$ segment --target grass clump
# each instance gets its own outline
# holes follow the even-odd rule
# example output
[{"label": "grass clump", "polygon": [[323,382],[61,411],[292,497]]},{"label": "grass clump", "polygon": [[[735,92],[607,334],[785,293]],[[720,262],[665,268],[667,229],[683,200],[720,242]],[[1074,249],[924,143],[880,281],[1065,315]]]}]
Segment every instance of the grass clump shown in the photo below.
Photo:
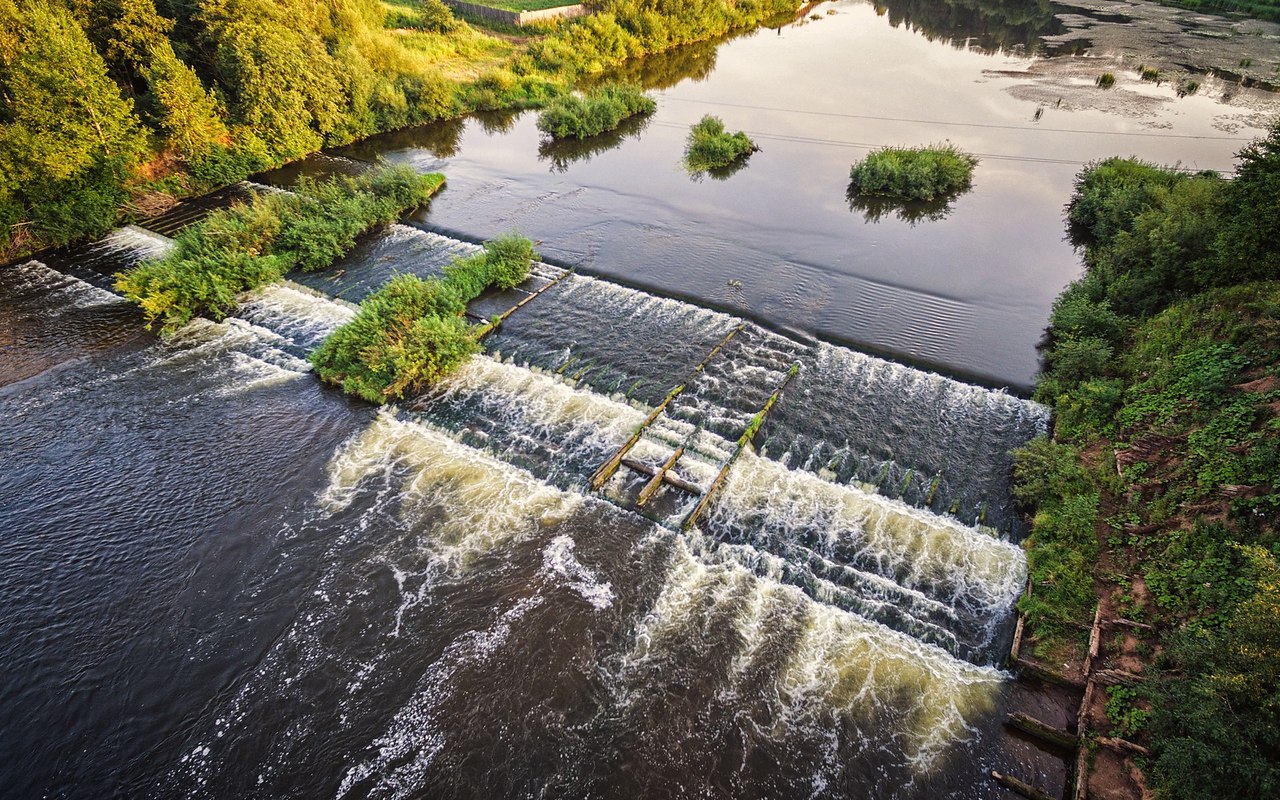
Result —
[{"label": "grass clump", "polygon": [[555,139],[573,138],[582,139],[615,129],[625,120],[634,116],[651,113],[656,109],[656,103],[637,86],[625,84],[608,84],[590,90],[582,95],[570,95],[557,98],[549,103],[539,116],[537,124],[539,129]]},{"label": "grass clump", "polygon": [[889,147],[874,151],[851,168],[849,193],[892,198],[905,201],[927,201],[958,194],[970,188],[973,170],[978,162],[977,158],[961,151],[950,143],[919,148],[899,148]]},{"label": "grass clump", "polygon": [[728,133],[721,118],[712,115],[706,115],[691,128],[686,144],[684,155],[685,166],[692,172],[697,173],[728,167],[759,149],[744,132]]},{"label": "grass clump", "polygon": [[376,404],[403,398],[405,394],[420,391],[461,366],[470,356],[480,351],[478,328],[468,325],[463,316],[467,303],[489,288],[510,289],[525,280],[535,255],[530,239],[510,234],[487,243],[482,253],[455,261],[445,268],[445,279],[399,275],[363,301],[355,318],[335,331],[311,354],[311,363],[322,380],[339,386],[346,392]]},{"label": "grass clump", "polygon": [[1116,80],[1115,75],[1110,72],[1104,72],[1096,79],[1096,85],[1101,88],[1106,89],[1110,88],[1115,85]]},{"label": "grass clump", "polygon": [[116,276],[116,289],[142,308],[149,328],[158,322],[164,332],[174,331],[201,313],[220,319],[236,307],[236,295],[277,280],[294,267],[313,270],[325,267],[349,250],[358,236],[373,227],[394,221],[404,211],[422,204],[444,183],[440,174],[420,175],[408,166],[380,166],[360,176],[301,183],[296,193],[263,193],[247,203],[219,211],[177,235],[174,249],[162,258],[146,262]]}]

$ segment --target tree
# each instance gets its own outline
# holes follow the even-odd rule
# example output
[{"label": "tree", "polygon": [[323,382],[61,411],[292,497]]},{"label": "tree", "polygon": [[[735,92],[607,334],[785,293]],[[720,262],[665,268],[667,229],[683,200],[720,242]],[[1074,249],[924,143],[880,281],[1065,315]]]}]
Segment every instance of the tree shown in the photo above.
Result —
[{"label": "tree", "polygon": [[108,76],[105,63],[68,11],[40,0],[33,0],[20,11],[12,10],[0,19],[2,49],[0,65],[0,94],[5,101],[0,111],[0,173],[5,176],[1,186],[9,204],[22,204],[42,235],[59,243],[102,232],[113,223],[116,210],[127,196],[123,186],[146,144],[132,106]]},{"label": "tree", "polygon": [[1234,179],[1230,181],[1225,192],[1225,204],[1228,215],[1214,246],[1224,270],[1234,282],[1280,277],[1280,249],[1275,245],[1280,239],[1280,119],[1272,125],[1268,136],[1245,146],[1237,155],[1241,162]]}]

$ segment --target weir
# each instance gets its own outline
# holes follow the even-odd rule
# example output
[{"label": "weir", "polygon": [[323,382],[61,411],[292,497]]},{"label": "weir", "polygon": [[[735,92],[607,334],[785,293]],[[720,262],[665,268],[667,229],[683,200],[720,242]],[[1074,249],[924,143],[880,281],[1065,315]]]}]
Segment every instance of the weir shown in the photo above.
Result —
[{"label": "weir", "polygon": [[[989,520],[1007,522],[1007,451],[1043,428],[1045,415],[1035,404],[824,344],[797,341],[741,319],[538,263],[525,284],[510,292],[489,292],[467,308],[473,320],[500,318],[485,329],[491,356],[477,357],[451,378],[407,404],[401,414],[568,492],[588,491],[688,537],[690,552],[710,564],[733,565],[758,578],[794,586],[814,601],[900,632],[967,662],[997,664],[991,648],[1026,575],[1021,552],[991,528],[974,528],[981,502]],[[361,242],[354,252],[328,270],[298,276],[242,297],[236,317],[219,324],[210,346],[242,348],[258,382],[306,373],[306,354],[355,313],[355,303],[397,272],[437,276],[452,259],[476,253],[480,246],[397,224]],[[168,239],[131,227],[66,257],[92,278],[164,252]]]}]

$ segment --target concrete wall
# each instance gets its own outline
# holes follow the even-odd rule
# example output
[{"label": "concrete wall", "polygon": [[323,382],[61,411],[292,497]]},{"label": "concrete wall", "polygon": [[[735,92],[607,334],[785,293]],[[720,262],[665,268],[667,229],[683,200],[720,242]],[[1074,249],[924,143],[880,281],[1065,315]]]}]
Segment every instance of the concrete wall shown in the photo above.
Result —
[{"label": "concrete wall", "polygon": [[532,22],[581,16],[589,13],[586,5],[570,5],[534,11],[517,12],[493,8],[487,6],[464,2],[460,0],[444,0],[447,6],[470,15],[497,22],[516,25],[524,25]]}]

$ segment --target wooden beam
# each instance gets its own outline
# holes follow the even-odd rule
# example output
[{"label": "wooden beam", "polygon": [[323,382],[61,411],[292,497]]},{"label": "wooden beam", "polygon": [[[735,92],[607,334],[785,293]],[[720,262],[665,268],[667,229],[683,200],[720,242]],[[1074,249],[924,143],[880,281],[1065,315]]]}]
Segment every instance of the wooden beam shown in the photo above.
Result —
[{"label": "wooden beam", "polygon": [[[663,482],[694,495],[702,495],[703,491],[702,487],[686,480],[669,471],[663,474]],[[659,474],[659,468],[653,466],[629,457],[624,457],[620,464],[644,475],[654,476]]]},{"label": "wooden beam", "polygon": [[990,775],[997,783],[1021,795],[1029,800],[1057,800],[1053,796],[1041,789],[1011,776],[1005,775],[992,769]]},{"label": "wooden beam", "polygon": [[1077,689],[1085,689],[1085,683],[1068,677],[1038,664],[1019,657],[1012,662],[1011,667],[1016,669],[1022,674],[1046,683],[1071,687]]},{"label": "wooden beam", "polygon": [[1096,741],[1098,745],[1121,752],[1135,755],[1150,756],[1152,751],[1141,745],[1123,739],[1106,737],[1098,737]]},{"label": "wooden beam", "polygon": [[476,335],[477,340],[484,338],[501,325],[508,317],[538,296],[570,275],[572,271],[564,271],[561,275],[528,295],[481,329]]},{"label": "wooden beam", "polygon": [[1011,712],[1008,716],[1005,724],[1017,729],[1031,736],[1061,748],[1073,751],[1079,746],[1079,740],[1077,736],[1065,730],[1053,727],[1038,719],[1022,712]]},{"label": "wooden beam", "polygon": [[675,464],[685,451],[685,446],[681,444],[672,454],[640,492],[636,502],[638,507],[642,507],[647,503],[662,484],[667,473]]}]

